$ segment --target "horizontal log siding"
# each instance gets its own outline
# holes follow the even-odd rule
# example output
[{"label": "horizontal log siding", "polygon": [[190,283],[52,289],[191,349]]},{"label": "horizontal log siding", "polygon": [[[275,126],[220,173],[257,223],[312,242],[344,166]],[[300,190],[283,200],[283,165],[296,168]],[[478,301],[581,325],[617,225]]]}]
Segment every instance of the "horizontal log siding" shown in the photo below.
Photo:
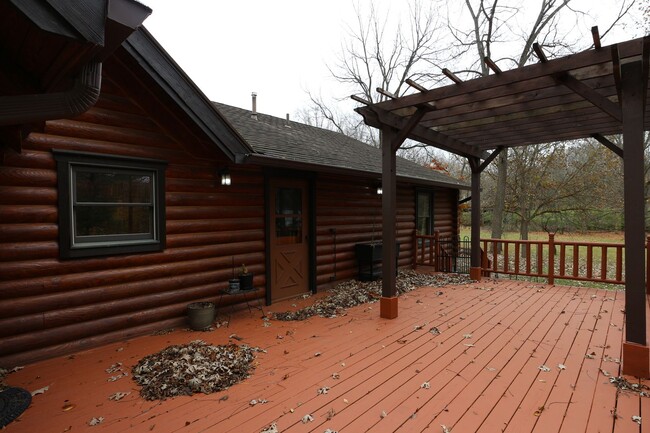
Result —
[{"label": "horizontal log siding", "polygon": [[434,196],[434,230],[439,231],[441,238],[449,238],[459,235],[459,229],[458,194],[458,190],[446,189],[436,189]]},{"label": "horizontal log siding", "polygon": [[[358,271],[354,248],[355,244],[361,242],[382,241],[381,196],[376,194],[376,187],[368,180],[361,180],[354,178],[340,178],[320,177],[316,187],[317,237],[316,253],[317,271],[316,280],[318,291],[330,287],[334,282],[356,278]],[[415,191],[413,187],[399,186],[397,201],[397,239],[400,244],[399,266],[408,266],[412,261],[412,234],[415,227]]]},{"label": "horizontal log siding", "polygon": [[[205,159],[205,143],[197,143],[196,158],[192,143],[177,143],[109,79],[104,79],[102,96],[96,107],[75,119],[47,122],[44,132],[32,133],[24,142],[20,154],[4,144],[1,148],[0,180],[0,366],[9,367],[172,326],[184,326],[185,309],[188,302],[217,299],[218,289],[225,288],[232,273],[232,260],[239,266],[244,262],[255,275],[255,286],[265,288],[264,186],[261,168],[231,167],[233,185],[227,188],[220,186],[217,171],[226,159],[215,152],[212,159]],[[167,215],[167,248],[162,252],[156,253],[58,261],[57,174],[51,148],[168,160],[166,197]],[[263,298],[264,290],[260,288],[258,295]],[[228,301],[237,301],[236,297],[228,297]]]}]

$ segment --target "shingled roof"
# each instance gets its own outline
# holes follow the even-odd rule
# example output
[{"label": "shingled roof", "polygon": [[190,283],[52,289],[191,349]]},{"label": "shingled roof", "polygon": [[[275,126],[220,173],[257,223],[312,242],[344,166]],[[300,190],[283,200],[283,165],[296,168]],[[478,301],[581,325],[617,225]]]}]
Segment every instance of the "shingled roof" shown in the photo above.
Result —
[{"label": "shingled roof", "polygon": [[[255,153],[248,156],[246,162],[320,172],[339,172],[380,178],[382,169],[380,149],[371,146],[337,132],[268,115],[259,113],[253,118],[251,111],[219,103],[214,103],[216,107],[253,149]],[[470,189],[467,184],[443,173],[429,169],[406,159],[397,157],[397,176],[401,180],[414,183],[463,189]]]}]

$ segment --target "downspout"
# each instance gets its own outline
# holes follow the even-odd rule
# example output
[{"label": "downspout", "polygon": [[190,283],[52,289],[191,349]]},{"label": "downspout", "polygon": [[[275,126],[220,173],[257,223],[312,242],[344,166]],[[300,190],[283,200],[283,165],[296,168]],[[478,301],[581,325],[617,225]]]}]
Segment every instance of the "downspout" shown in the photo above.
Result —
[{"label": "downspout", "polygon": [[0,126],[24,124],[48,120],[74,117],[90,109],[97,101],[100,95],[101,83],[102,64],[94,61],[83,66],[71,89],[65,92],[11,96],[0,96]]}]

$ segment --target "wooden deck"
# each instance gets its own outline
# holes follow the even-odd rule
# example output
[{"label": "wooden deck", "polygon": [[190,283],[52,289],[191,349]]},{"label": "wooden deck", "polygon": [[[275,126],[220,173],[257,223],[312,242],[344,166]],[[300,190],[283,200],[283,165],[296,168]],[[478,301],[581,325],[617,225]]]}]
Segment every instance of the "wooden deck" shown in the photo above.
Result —
[{"label": "wooden deck", "polygon": [[[257,315],[242,309],[232,317],[230,327],[204,333],[179,330],[166,335],[149,336],[31,365],[7,377],[8,384],[33,390],[49,385],[47,392],[35,396],[31,407],[6,432],[203,432],[258,432],[275,421],[279,432],[323,432],[327,429],[343,432],[442,432],[444,426],[453,433],[476,432],[650,432],[650,399],[630,392],[619,392],[604,373],[619,376],[624,317],[624,292],[500,280],[439,288],[421,288],[401,297],[397,320],[380,320],[378,303],[351,308],[345,316],[330,319],[315,317],[303,322],[272,322],[267,328]],[[138,388],[130,376],[130,369],[138,360],[167,346],[201,339],[214,344],[226,343],[233,332],[244,338],[242,342],[267,349],[257,357],[258,366],[249,379],[217,394],[175,398],[162,402],[147,402],[139,397]],[[109,383],[105,368],[122,361],[129,376]],[[120,401],[109,401],[108,397],[116,392],[132,392]],[[289,310],[292,300],[269,307],[274,311]],[[91,428],[86,424],[94,417],[104,417],[103,423]],[[252,399],[268,399],[266,404],[249,405]],[[300,420],[309,413],[315,420],[304,424]],[[632,420],[632,415],[642,416],[642,427]],[[329,387],[328,393],[318,395],[318,388]],[[429,332],[435,326],[441,334]],[[539,370],[545,364],[551,371]]]}]

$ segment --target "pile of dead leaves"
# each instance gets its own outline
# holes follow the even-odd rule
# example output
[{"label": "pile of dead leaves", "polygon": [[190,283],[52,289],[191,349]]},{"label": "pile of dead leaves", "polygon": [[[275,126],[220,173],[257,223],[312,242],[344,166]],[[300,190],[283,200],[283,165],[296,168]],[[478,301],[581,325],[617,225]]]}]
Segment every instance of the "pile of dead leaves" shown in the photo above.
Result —
[{"label": "pile of dead leaves", "polygon": [[141,396],[147,400],[163,400],[170,397],[200,393],[207,394],[223,390],[247,378],[254,367],[255,352],[261,350],[250,346],[232,344],[216,346],[209,345],[201,340],[197,340],[185,345],[173,345],[159,352],[145,357],[132,369],[133,378],[142,388],[140,392]]},{"label": "pile of dead leaves", "polygon": [[610,377],[610,383],[614,384],[619,391],[626,391],[633,392],[638,394],[642,397],[650,397],[650,388],[644,384],[634,383],[630,382],[622,376],[616,377]]},{"label": "pile of dead leaves", "polygon": [[[283,321],[303,320],[316,315],[323,317],[335,317],[343,312],[348,308],[367,303],[376,302],[381,296],[382,284],[381,280],[366,282],[352,280],[339,284],[331,290],[327,296],[318,300],[314,304],[295,311],[273,313],[272,318]],[[455,274],[440,274],[434,275],[420,274],[411,270],[400,270],[396,279],[397,293],[406,293],[422,286],[433,287],[439,287],[456,284],[465,284],[471,281],[467,276]]]}]

